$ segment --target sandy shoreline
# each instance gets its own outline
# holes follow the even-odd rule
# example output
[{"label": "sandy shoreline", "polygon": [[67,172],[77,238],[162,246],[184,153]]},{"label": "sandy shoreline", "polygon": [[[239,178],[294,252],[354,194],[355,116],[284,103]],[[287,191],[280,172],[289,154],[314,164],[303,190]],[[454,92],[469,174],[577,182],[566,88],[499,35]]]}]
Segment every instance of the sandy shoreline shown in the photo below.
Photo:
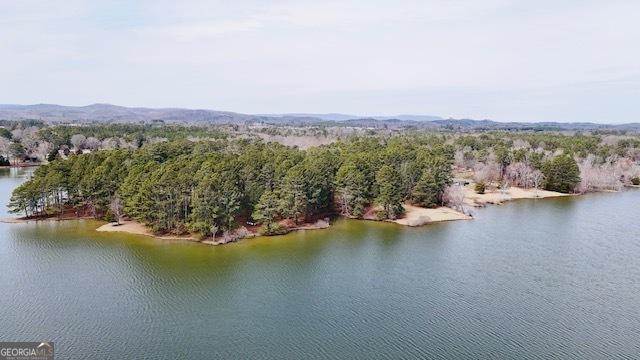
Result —
[{"label": "sandy shoreline", "polygon": [[[464,220],[469,220],[473,217],[447,207],[429,208],[423,208],[407,204],[404,204],[405,212],[402,218],[388,221],[401,225],[408,226],[420,226],[433,223],[449,221]],[[107,223],[97,228],[96,231],[101,232],[119,232],[153,237],[158,239],[171,240],[185,240],[199,242],[210,245],[221,245],[226,243],[219,237],[206,239],[201,241],[192,236],[187,235],[183,236],[168,235],[166,236],[153,234],[146,226],[135,221],[122,221],[120,226],[113,223]],[[329,221],[320,220],[315,223],[302,224],[289,229],[291,232],[296,231],[325,229],[330,227]],[[248,237],[254,237],[260,235],[254,232],[249,232]]]},{"label": "sandy shoreline", "polygon": [[96,229],[96,231],[101,232],[120,232],[139,235],[149,236],[160,239],[169,240],[180,240],[197,241],[193,236],[187,235],[182,236],[174,235],[155,235],[144,225],[135,221],[121,221],[120,226],[115,223],[108,223],[101,226]]},{"label": "sandy shoreline", "polygon": [[[116,225],[116,223],[107,223],[97,228],[96,231],[101,232],[120,232],[124,233],[148,236],[164,240],[185,240],[199,242],[210,245],[221,245],[227,243],[222,237],[210,238],[203,240],[199,240],[193,236],[189,235],[185,235],[181,236],[177,235],[157,235],[152,233],[145,225],[138,222],[128,220],[130,221],[121,221],[121,225]],[[304,224],[288,229],[292,231],[311,230],[324,229],[330,226],[328,222],[323,220],[318,220],[317,222]],[[247,232],[244,238],[248,238],[257,236],[260,234],[243,229]]]},{"label": "sandy shoreline", "polygon": [[461,220],[470,220],[472,217],[463,213],[447,207],[429,208],[424,208],[405,204],[404,206],[405,212],[404,217],[390,221],[398,224],[408,226],[420,226],[432,223]]},{"label": "sandy shoreline", "polygon": [[511,187],[503,191],[501,190],[495,190],[487,191],[483,194],[477,194],[474,190],[474,184],[470,184],[464,187],[465,196],[464,203],[465,205],[475,207],[481,207],[490,204],[500,204],[507,201],[522,199],[538,199],[559,197],[574,196],[574,194],[568,194],[545,190],[527,189],[515,187]]},{"label": "sandy shoreline", "polygon": [[[465,194],[464,205],[471,207],[481,207],[490,204],[500,204],[507,201],[522,199],[538,199],[571,196],[575,195],[542,190],[524,189],[515,187],[511,187],[505,191],[495,190],[488,191],[484,194],[476,194],[471,183],[464,187]],[[402,218],[387,221],[406,226],[419,226],[441,222],[474,219],[471,216],[448,207],[424,208],[404,203],[405,212]],[[219,238],[200,240],[190,235],[156,235],[144,225],[135,221],[122,221],[120,225],[113,223],[108,223],[96,228],[97,232],[118,232],[152,237],[163,240],[183,240],[212,245],[220,245],[226,243],[223,239]],[[324,229],[330,227],[328,220],[320,220],[315,223],[302,224],[288,229],[293,231]],[[81,218],[54,218],[38,219],[1,218],[0,222],[7,223],[24,223],[32,221],[53,220],[57,221],[66,220],[83,219]],[[246,232],[245,238],[258,236],[255,229],[249,231],[243,228]],[[375,216],[365,216],[365,220],[375,220]]]}]

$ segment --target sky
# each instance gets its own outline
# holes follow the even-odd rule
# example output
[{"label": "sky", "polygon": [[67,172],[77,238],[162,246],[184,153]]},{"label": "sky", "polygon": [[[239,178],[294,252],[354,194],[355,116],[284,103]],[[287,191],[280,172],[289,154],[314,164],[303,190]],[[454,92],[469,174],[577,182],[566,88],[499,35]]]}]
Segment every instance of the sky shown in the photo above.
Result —
[{"label": "sky", "polygon": [[123,1],[93,0],[0,0],[0,103],[15,104],[53,103],[72,106],[105,103],[129,106],[203,108],[247,113],[336,112],[363,115],[419,114],[504,121],[586,121],[606,123],[640,122],[640,1],[538,0],[395,0],[251,1],[151,0]]}]

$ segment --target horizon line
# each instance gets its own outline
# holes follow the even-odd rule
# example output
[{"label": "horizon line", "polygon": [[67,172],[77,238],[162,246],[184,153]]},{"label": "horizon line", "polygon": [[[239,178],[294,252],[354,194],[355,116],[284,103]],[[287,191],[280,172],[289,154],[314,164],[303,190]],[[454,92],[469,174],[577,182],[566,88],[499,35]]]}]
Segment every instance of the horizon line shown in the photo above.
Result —
[{"label": "horizon line", "polygon": [[[534,121],[506,120],[496,120],[488,118],[483,118],[463,117],[459,118],[430,114],[404,113],[400,113],[389,115],[382,114],[364,115],[355,115],[351,113],[347,113],[331,111],[319,112],[291,111],[280,113],[256,113],[198,107],[192,107],[170,106],[164,107],[142,106],[131,106],[119,105],[106,102],[97,102],[85,105],[66,105],[42,102],[40,103],[27,104],[5,103],[0,103],[0,106],[41,106],[39,105],[79,108],[83,108],[100,105],[132,109],[163,110],[175,110],[206,111],[232,113],[242,115],[273,117],[283,116],[302,117],[315,117],[325,115],[336,115],[353,117],[353,119],[341,120],[327,120],[318,118],[318,120],[339,122],[343,121],[363,119],[367,119],[379,121],[392,120],[427,122],[447,120],[462,121],[466,120],[477,121],[488,121],[506,124],[510,123],[529,124],[543,124],[550,123],[573,124],[611,125],[612,126],[621,125],[640,124],[640,120],[629,122],[617,122],[605,123],[589,121],[538,120]],[[418,117],[436,117],[441,119],[427,120],[403,120],[396,117],[407,117],[405,116]],[[377,118],[387,118],[385,119],[375,119]]]}]

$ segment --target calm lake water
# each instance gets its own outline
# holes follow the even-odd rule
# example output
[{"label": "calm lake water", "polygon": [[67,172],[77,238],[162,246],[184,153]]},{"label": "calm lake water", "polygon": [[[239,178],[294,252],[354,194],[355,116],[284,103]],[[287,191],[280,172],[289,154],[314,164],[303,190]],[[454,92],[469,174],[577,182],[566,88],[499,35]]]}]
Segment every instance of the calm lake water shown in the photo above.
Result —
[{"label": "calm lake water", "polygon": [[[406,358],[587,359],[638,358],[640,349],[640,190],[567,199],[519,201],[476,211],[476,220],[412,228],[372,222],[338,221],[330,230],[301,232],[277,238],[257,239],[220,247],[156,240],[144,237],[93,232],[98,222],[82,221],[0,224],[0,341],[55,341],[57,358],[196,359]],[[25,179],[25,170],[0,169],[0,202],[5,205],[11,190]]]}]

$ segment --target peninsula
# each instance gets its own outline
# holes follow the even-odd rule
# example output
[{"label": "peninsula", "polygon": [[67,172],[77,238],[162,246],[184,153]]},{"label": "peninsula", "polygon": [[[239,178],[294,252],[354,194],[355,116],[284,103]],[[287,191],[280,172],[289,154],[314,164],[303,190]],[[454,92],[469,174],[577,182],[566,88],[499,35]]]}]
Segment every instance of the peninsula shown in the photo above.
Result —
[{"label": "peninsula", "polygon": [[254,123],[200,126],[191,125],[96,123],[67,125],[55,123],[10,121],[6,125],[0,151],[5,162],[17,165],[38,164],[31,179],[15,189],[9,205],[12,212],[29,219],[90,217],[110,221],[99,231],[119,231],[220,244],[258,235],[279,235],[290,231],[327,228],[334,217],[388,221],[412,227],[442,221],[470,219],[473,207],[516,199],[554,197],[593,191],[615,190],[640,184],[640,138],[632,133],[597,130],[584,133],[550,131],[422,129],[407,125],[392,129],[317,123],[298,125]]}]

